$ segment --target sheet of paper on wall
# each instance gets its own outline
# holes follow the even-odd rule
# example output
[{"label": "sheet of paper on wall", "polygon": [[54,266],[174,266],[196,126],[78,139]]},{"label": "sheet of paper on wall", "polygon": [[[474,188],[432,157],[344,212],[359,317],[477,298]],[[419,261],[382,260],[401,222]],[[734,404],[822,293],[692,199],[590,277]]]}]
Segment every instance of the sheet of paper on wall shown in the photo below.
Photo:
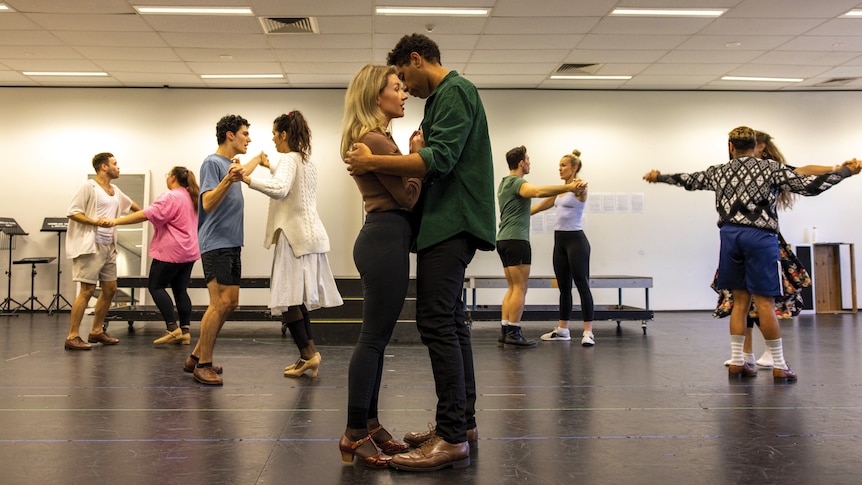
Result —
[{"label": "sheet of paper on wall", "polygon": [[630,212],[631,206],[631,198],[630,194],[626,193],[616,193],[615,196],[615,212],[620,213],[626,213]]},{"label": "sheet of paper on wall", "polygon": [[631,213],[644,213],[644,193],[632,193],[631,196]]}]

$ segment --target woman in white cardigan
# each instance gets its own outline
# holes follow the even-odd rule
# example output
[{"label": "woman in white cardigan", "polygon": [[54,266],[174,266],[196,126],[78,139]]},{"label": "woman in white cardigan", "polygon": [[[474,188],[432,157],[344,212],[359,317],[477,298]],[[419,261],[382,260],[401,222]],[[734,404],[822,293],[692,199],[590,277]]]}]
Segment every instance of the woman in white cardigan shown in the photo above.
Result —
[{"label": "woman in white cardigan", "polygon": [[[329,238],[317,212],[317,172],[315,166],[309,159],[311,133],[304,117],[298,110],[277,117],[273,124],[273,141],[278,152],[282,154],[276,166],[262,160],[263,165],[269,168],[271,176],[260,178],[245,175],[244,180],[250,188],[270,196],[270,200],[264,244],[266,248],[275,245],[270,287],[271,293],[269,306],[273,315],[280,315],[300,351],[300,359],[285,368],[284,375],[288,377],[299,377],[309,370],[315,378],[322,358],[315,348],[308,312],[317,308],[338,306],[343,303],[330,268],[326,254],[330,249]],[[254,167],[246,166],[246,173],[250,174]]]}]

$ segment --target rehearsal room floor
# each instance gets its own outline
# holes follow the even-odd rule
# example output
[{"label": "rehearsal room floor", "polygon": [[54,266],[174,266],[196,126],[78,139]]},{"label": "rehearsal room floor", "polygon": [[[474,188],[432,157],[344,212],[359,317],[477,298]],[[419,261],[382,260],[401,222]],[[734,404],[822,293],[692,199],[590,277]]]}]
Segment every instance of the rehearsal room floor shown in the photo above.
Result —
[{"label": "rehearsal room floor", "polygon": [[[533,349],[498,349],[497,323],[475,322],[473,342],[478,390],[477,417],[480,440],[466,469],[419,473],[367,469],[359,464],[343,465],[336,445],[346,422],[347,370],[357,326],[318,324],[313,327],[323,360],[318,378],[283,378],[282,370],[298,355],[290,337],[283,339],[278,322],[227,322],[217,343],[215,362],[224,366],[224,387],[203,387],[180,369],[190,347],[152,345],[165,329],[160,322],[136,323],[131,333],[125,322],[112,322],[108,332],[122,340],[119,345],[75,352],[62,349],[69,313],[42,313],[0,317],[0,480],[1,484],[396,484],[682,484],[859,483],[859,458],[862,453],[862,337],[859,314],[805,315],[782,323],[785,355],[800,377],[796,384],[774,383],[769,369],[748,380],[729,379],[723,361],[729,357],[727,320],[712,320],[710,312],[657,312],[645,335],[639,323],[595,322],[596,347],[584,348],[578,342],[542,342]],[[380,399],[380,420],[395,437],[427,427],[436,401],[428,356],[411,323],[402,323],[388,348]],[[525,335],[535,338],[553,327],[554,322],[524,322]],[[755,334],[755,354],[763,351],[762,336]],[[196,321],[192,326],[193,344],[199,334]]]}]

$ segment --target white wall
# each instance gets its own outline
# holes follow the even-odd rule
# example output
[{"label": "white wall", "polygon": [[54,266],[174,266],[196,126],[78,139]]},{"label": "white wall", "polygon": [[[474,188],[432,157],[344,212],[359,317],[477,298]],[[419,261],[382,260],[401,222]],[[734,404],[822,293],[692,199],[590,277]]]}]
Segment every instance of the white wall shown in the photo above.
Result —
[{"label": "white wall", "polygon": [[[645,212],[628,214],[588,214],[585,227],[592,246],[592,273],[648,275],[654,277],[650,306],[655,309],[707,309],[716,299],[708,287],[717,264],[718,236],[711,192],[688,193],[674,186],[645,184],[640,177],[654,167],[666,172],[699,170],[727,159],[726,134],[740,124],[770,132],[792,164],[834,164],[862,153],[857,129],[862,97],[857,93],[630,92],[484,90],[482,94],[489,120],[496,164],[495,180],[508,173],[503,155],[511,147],[526,144],[533,163],[529,181],[538,185],[558,183],[557,166],[560,156],[574,148],[582,150],[583,174],[593,193],[644,193]],[[241,114],[252,122],[249,156],[262,150],[277,157],[271,139],[271,121],[283,112],[299,108],[309,119],[313,133],[313,159],[320,169],[319,209],[332,241],[331,263],[335,275],[357,275],[352,260],[352,243],[361,225],[361,200],[338,155],[343,97],[342,90],[233,90],[1,88],[0,101],[6,123],[4,177],[0,178],[0,217],[14,217],[31,235],[17,239],[13,259],[56,254],[56,235],[38,232],[44,217],[64,217],[71,196],[91,166],[92,155],[103,150],[115,153],[122,172],[151,171],[151,200],[165,189],[160,180],[172,165],[186,165],[197,173],[203,157],[215,150],[214,123],[226,113]],[[860,201],[859,180],[852,179],[819,197],[800,200],[793,211],[782,215],[783,232],[790,243],[806,243],[809,227],[817,225],[818,241],[862,241],[862,232],[854,216]],[[244,275],[268,275],[272,255],[262,245],[268,199],[246,188],[246,244],[243,255]],[[533,275],[551,275],[552,234],[533,235]],[[403,145],[421,118],[423,101],[410,98],[407,107],[408,116],[394,125],[394,137]],[[38,297],[47,304],[54,292],[55,265],[41,265],[36,285]],[[469,274],[502,274],[496,253],[479,253],[469,269]],[[29,269],[17,264],[12,285],[13,298],[20,301],[29,296]],[[74,298],[70,261],[63,261],[63,295]],[[554,302],[553,292],[532,291],[528,296],[529,303]],[[259,303],[264,295],[245,292],[241,303]],[[615,298],[615,293],[597,293],[598,303]],[[642,304],[640,292],[631,292],[632,304]],[[5,298],[6,283],[0,283]],[[205,296],[194,297],[205,304]]]}]

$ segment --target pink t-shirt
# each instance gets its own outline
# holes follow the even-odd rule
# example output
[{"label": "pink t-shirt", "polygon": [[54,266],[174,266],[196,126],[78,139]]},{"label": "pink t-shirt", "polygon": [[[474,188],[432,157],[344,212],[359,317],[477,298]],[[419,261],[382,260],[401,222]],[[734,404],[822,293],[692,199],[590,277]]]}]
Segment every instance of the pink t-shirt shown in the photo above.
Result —
[{"label": "pink t-shirt", "polygon": [[144,211],[149,221],[154,227],[154,233],[150,246],[149,253],[151,257],[160,261],[172,263],[184,263],[196,261],[200,258],[197,227],[198,220],[187,189],[177,188],[162,194],[148,207]]}]

